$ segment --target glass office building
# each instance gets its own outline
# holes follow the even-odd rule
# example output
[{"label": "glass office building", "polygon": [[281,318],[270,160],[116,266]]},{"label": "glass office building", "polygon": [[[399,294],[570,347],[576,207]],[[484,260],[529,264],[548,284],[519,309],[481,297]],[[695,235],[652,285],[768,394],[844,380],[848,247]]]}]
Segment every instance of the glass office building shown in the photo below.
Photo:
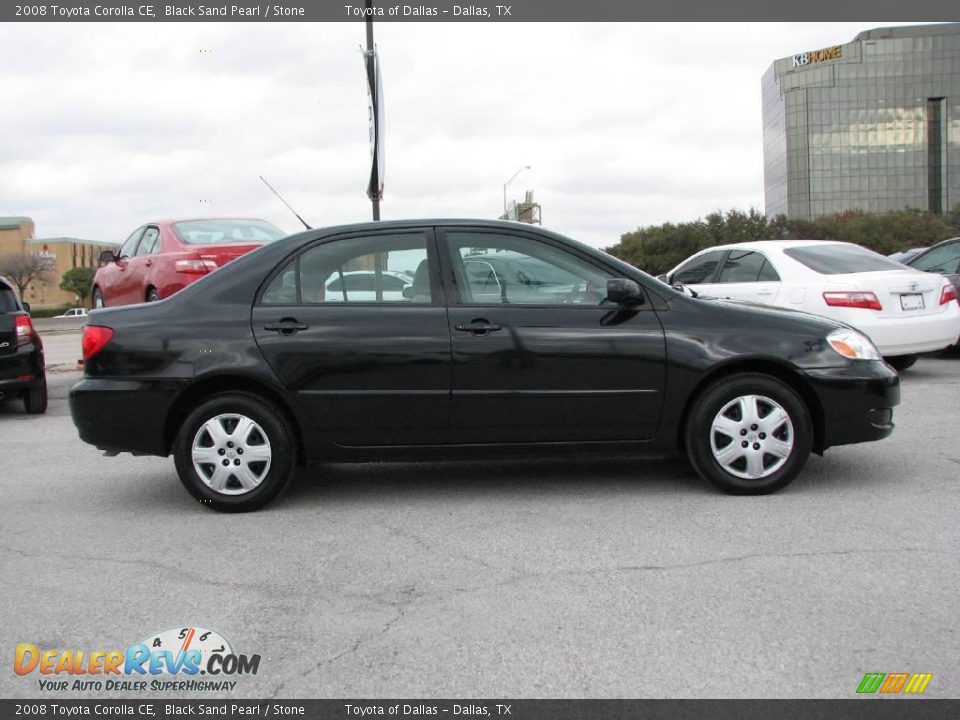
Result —
[{"label": "glass office building", "polygon": [[807,219],[854,209],[873,212],[915,208],[944,214],[960,204],[960,23],[872,29],[859,34],[849,43],[805,52],[775,61],[762,78],[765,205],[767,216],[786,215],[792,219]]}]

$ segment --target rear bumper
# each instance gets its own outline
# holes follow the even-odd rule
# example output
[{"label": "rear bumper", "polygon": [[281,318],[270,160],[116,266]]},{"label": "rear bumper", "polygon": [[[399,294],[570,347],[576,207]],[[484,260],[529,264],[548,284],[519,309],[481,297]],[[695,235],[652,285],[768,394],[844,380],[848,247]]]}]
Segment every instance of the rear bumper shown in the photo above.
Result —
[{"label": "rear bumper", "polygon": [[43,384],[45,377],[43,352],[33,345],[27,345],[19,348],[14,352],[0,357],[0,394],[10,396],[23,390],[37,387]]},{"label": "rear bumper", "polygon": [[952,306],[935,315],[884,319],[877,319],[856,327],[868,335],[883,356],[887,357],[937,351],[956,343],[960,332],[960,307],[951,302]]},{"label": "rear bumper", "polygon": [[900,403],[899,376],[882,361],[853,361],[847,367],[809,370],[805,373],[819,400],[823,411],[823,433],[820,451],[834,446],[879,440],[888,436],[894,431],[893,408]]},{"label": "rear bumper", "polygon": [[71,389],[69,397],[71,416],[82,440],[102,450],[164,456],[169,454],[169,443],[166,434],[166,420],[174,400],[186,385],[186,381],[157,380],[145,381],[109,379],[84,379]]}]

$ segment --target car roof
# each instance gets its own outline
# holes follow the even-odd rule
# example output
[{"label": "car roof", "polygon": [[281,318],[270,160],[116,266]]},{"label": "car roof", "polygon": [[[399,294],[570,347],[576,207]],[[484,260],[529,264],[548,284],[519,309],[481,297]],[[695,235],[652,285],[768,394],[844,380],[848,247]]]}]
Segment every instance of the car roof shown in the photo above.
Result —
[{"label": "car roof", "polygon": [[602,255],[609,260],[611,256],[581,242],[542,227],[520,222],[482,219],[456,218],[425,218],[384,221],[368,221],[356,223],[320,227],[299,231],[271,244],[285,243],[289,240],[300,239],[309,234],[311,239],[319,240],[337,235],[370,231],[399,230],[437,226],[448,228],[463,227],[471,229],[499,230],[516,232],[524,230],[543,236],[554,238],[566,243],[573,243],[582,249]]},{"label": "car roof", "polygon": [[793,240],[768,240],[750,241],[712,246],[698,252],[704,252],[714,250],[741,249],[753,249],[760,250],[764,249],[785,250],[790,248],[814,245],[851,245],[852,243],[834,240],[820,240],[797,239]]},{"label": "car roof", "polygon": [[243,220],[265,222],[274,225],[266,220],[260,218],[241,216],[223,216],[221,217],[190,217],[168,218],[149,220],[141,223],[138,227],[149,225],[168,225],[180,222],[205,221],[230,221]]}]

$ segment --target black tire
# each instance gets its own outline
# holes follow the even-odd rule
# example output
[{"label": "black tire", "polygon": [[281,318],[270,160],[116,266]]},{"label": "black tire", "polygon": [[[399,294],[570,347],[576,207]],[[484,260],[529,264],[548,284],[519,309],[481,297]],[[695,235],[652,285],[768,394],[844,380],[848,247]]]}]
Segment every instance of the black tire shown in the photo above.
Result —
[{"label": "black tire", "polygon": [[[775,492],[790,483],[802,469],[811,451],[813,433],[810,413],[800,396],[785,383],[769,375],[745,373],[728,376],[707,387],[695,400],[688,418],[686,430],[686,447],[691,464],[701,476],[726,493],[738,495],[757,495]],[[742,415],[743,406],[752,407],[758,422],[752,423]],[[785,412],[787,420],[776,422],[773,405]],[[715,423],[727,425],[730,435],[714,427]],[[733,458],[723,465],[717,456]],[[743,477],[753,471],[756,477]],[[766,432],[772,425],[773,430],[768,437]],[[758,400],[748,400],[751,395]]]},{"label": "black tire", "polygon": [[150,303],[153,302],[157,302],[161,299],[157,290],[151,287],[147,293],[146,298],[146,302]]},{"label": "black tire", "polygon": [[[297,448],[293,431],[281,413],[273,406],[254,395],[239,393],[225,393],[208,398],[187,417],[174,443],[174,459],[179,478],[189,493],[207,507],[224,512],[244,512],[259,509],[275,498],[288,486],[295,472]],[[200,431],[209,420],[219,430],[236,434],[239,424],[232,426],[231,414],[251,420],[257,426],[246,439],[228,433],[218,445],[208,430]],[[201,453],[206,450],[221,464],[224,460],[230,463],[224,470],[212,463],[195,466],[193,456],[195,440]],[[264,447],[260,440],[265,441],[270,457],[268,466],[261,461],[246,462],[254,449]],[[258,483],[250,489],[242,485],[240,473],[247,469],[254,475],[261,475]],[[211,484],[221,481],[226,474],[230,476],[222,490],[216,489]],[[248,453],[247,460],[236,454],[245,447]],[[220,449],[224,449],[225,455],[218,455]],[[228,449],[227,442],[235,442]]]},{"label": "black tire", "polygon": [[105,302],[103,298],[102,292],[99,287],[94,287],[92,295],[92,306],[94,309],[106,307]]},{"label": "black tire", "polygon": [[46,381],[45,380],[37,387],[23,391],[22,395],[25,411],[29,414],[42,414],[46,412],[48,405],[48,397]]},{"label": "black tire", "polygon": [[919,358],[916,354],[912,355],[907,355],[895,356],[884,358],[887,363],[899,372],[903,372],[913,366]]}]

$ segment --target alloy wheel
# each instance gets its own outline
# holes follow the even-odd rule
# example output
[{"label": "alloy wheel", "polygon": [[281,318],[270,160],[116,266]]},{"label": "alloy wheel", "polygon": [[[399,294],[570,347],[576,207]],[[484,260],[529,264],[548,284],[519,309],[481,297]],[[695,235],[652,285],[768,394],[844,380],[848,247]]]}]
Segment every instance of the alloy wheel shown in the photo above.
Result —
[{"label": "alloy wheel", "polygon": [[778,471],[787,461],[793,451],[795,437],[793,424],[788,412],[777,402],[763,395],[744,395],[735,398],[722,407],[713,420],[710,431],[710,446],[714,459],[727,472],[742,479],[757,480],[767,477]]},{"label": "alloy wheel", "polygon": [[194,469],[203,482],[216,492],[226,495],[241,495],[255,490],[269,473],[272,457],[271,443],[267,435],[258,423],[244,415],[236,413],[227,413],[214,416],[202,424],[195,434],[192,444],[192,460]]}]

